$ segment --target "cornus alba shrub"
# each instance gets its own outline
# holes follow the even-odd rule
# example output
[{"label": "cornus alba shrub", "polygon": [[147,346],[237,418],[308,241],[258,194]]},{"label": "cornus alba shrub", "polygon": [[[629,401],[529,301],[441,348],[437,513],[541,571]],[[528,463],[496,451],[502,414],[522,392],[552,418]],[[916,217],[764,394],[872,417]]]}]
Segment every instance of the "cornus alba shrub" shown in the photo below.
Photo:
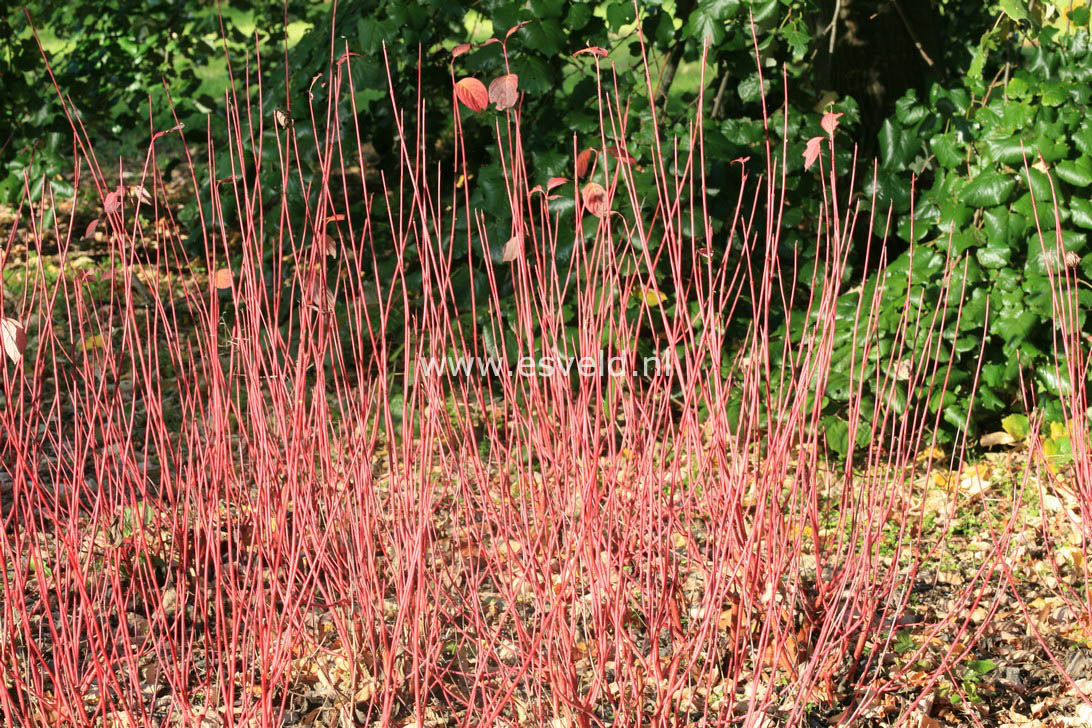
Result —
[{"label": "cornus alba shrub", "polygon": [[[470,208],[462,153],[448,169],[429,162],[423,139],[427,105],[389,89],[400,127],[398,174],[370,175],[345,78],[355,58],[347,54],[330,66],[328,107],[306,109],[315,133],[305,136],[285,111],[266,119],[255,92],[229,94],[226,117],[233,169],[197,174],[212,162],[188,160],[206,231],[197,255],[183,246],[157,172],[156,134],[142,169],[107,172],[76,121],[76,190],[97,194],[106,249],[91,272],[79,262],[72,217],[43,228],[44,207],[23,204],[5,243],[1,445],[4,530],[0,543],[0,711],[10,725],[557,725],[800,724],[817,704],[850,725],[910,683],[914,695],[887,716],[906,724],[988,627],[966,614],[1008,600],[1010,520],[974,558],[974,576],[950,591],[948,608],[917,622],[912,658],[937,634],[958,634],[909,680],[913,658],[892,663],[896,627],[908,622],[912,587],[935,555],[923,545],[923,465],[937,417],[927,406],[947,377],[928,354],[960,306],[924,306],[907,285],[905,337],[881,356],[871,335],[882,285],[860,290],[849,319],[838,312],[852,284],[844,274],[852,236],[864,219],[852,172],[831,165],[836,115],[807,146],[809,170],[825,182],[814,267],[802,271],[778,249],[787,144],[770,143],[737,166],[743,194],[719,241],[706,210],[701,114],[687,139],[653,139],[654,200],[637,197],[635,156],[627,150],[627,103],[600,85],[601,136],[588,155],[574,148],[569,176],[538,180],[524,157],[517,77],[492,86],[453,76],[454,149],[473,115],[490,112],[506,173],[511,236],[489,238],[490,211]],[[859,349],[849,388],[906,389],[905,399],[851,397],[849,443],[866,420],[872,429],[844,462],[829,456],[819,416],[835,332],[852,326]],[[504,368],[481,378],[414,364],[456,355],[592,357],[604,349],[626,361],[624,376],[521,376]],[[277,145],[281,188],[274,197],[245,172],[263,138]],[[1083,382],[1076,324],[1062,316],[1058,358]],[[630,343],[654,335],[663,367],[644,375]],[[299,146],[316,145],[323,166],[305,187]],[[1056,286],[1059,312],[1070,312],[1072,282],[1063,270]],[[799,336],[775,340],[772,331],[782,321],[798,322]],[[1080,451],[1081,503],[1089,503],[1087,453]],[[305,215],[287,214],[292,190],[304,189]],[[466,285],[463,264],[485,272],[484,285]],[[1066,596],[1088,616],[1088,596],[1074,588]],[[398,261],[389,277],[378,276],[380,254]],[[1086,406],[1078,387],[1070,407],[1078,419]],[[597,80],[613,78],[596,60]]]}]

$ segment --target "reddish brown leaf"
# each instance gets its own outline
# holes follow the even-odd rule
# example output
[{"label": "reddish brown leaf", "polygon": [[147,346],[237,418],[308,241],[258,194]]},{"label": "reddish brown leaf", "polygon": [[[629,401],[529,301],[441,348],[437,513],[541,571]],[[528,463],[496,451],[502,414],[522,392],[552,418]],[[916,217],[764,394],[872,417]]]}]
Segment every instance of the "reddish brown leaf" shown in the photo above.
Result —
[{"label": "reddish brown leaf", "polygon": [[212,280],[214,287],[221,290],[231,288],[233,278],[231,269],[227,267],[215,270]]},{"label": "reddish brown leaf", "polygon": [[489,101],[495,104],[498,110],[504,110],[515,105],[518,98],[518,76],[515,74],[508,74],[494,79],[491,83],[488,90]]},{"label": "reddish brown leaf", "polygon": [[348,51],[346,51],[340,55],[335,63],[339,64],[343,63],[349,60],[350,57],[362,57],[361,54]]},{"label": "reddish brown leaf", "polygon": [[489,95],[487,90],[483,83],[475,78],[471,77],[465,77],[456,82],[455,87],[456,96],[461,103],[473,111],[479,113],[485,110],[489,102]]},{"label": "reddish brown leaf", "polygon": [[585,208],[589,213],[599,218],[605,218],[610,212],[609,202],[606,191],[598,182],[588,182],[583,188],[582,193],[582,197]]},{"label": "reddish brown leaf", "polygon": [[87,227],[84,234],[84,239],[93,239],[94,237],[95,231],[99,222],[99,218],[93,219]]},{"label": "reddish brown leaf", "polygon": [[465,44],[459,44],[454,47],[452,51],[452,59],[462,55],[471,50],[472,45],[463,43]]},{"label": "reddish brown leaf", "polygon": [[839,124],[838,119],[844,114],[829,112],[825,113],[821,121],[821,126],[829,135],[833,136],[835,130]]},{"label": "reddish brown leaf", "polygon": [[590,46],[573,53],[573,57],[588,53],[603,57],[608,56],[608,51],[602,47],[596,46]]},{"label": "reddish brown leaf", "polygon": [[113,214],[119,207],[123,190],[123,186],[117,186],[119,187],[109,193],[108,193],[104,201],[104,209],[106,214]]},{"label": "reddish brown leaf", "polygon": [[518,31],[525,26],[528,25],[530,21],[522,21],[508,30],[506,33],[505,40],[511,37],[514,33]]},{"label": "reddish brown leaf", "polygon": [[0,321],[0,347],[14,363],[19,364],[23,356],[26,344],[26,336],[25,329],[21,323],[12,318],[2,317]]},{"label": "reddish brown leaf", "polygon": [[807,141],[806,147],[803,153],[805,169],[809,169],[819,156],[821,151],[821,144],[823,141],[823,137],[813,137]]},{"label": "reddish brown leaf", "polygon": [[606,151],[609,155],[622,162],[629,164],[635,163],[635,159],[624,150],[616,146],[613,145],[606,147]]},{"label": "reddish brown leaf", "polygon": [[578,179],[584,176],[587,172],[594,150],[590,148],[587,148],[580,152],[577,157],[576,164],[576,176]]},{"label": "reddish brown leaf", "polygon": [[549,179],[546,185],[546,191],[549,192],[558,187],[568,183],[570,181],[566,178],[562,177],[554,177]]},{"label": "reddish brown leaf", "polygon": [[522,236],[516,235],[507,240],[503,250],[502,257],[504,262],[511,262],[522,256]]}]

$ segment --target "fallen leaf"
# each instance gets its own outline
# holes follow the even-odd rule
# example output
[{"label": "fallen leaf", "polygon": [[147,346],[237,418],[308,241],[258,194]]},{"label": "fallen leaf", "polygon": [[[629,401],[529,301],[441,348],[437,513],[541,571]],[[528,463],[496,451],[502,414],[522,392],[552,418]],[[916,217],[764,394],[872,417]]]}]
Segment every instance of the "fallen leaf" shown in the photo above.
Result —
[{"label": "fallen leaf", "polygon": [[85,338],[79,343],[78,350],[81,352],[88,352],[104,346],[106,341],[102,335],[94,335]]},{"label": "fallen leaf", "polygon": [[1015,438],[1007,432],[1002,431],[987,434],[980,438],[979,443],[981,447],[994,447],[1004,445],[1010,445],[1016,442]]}]

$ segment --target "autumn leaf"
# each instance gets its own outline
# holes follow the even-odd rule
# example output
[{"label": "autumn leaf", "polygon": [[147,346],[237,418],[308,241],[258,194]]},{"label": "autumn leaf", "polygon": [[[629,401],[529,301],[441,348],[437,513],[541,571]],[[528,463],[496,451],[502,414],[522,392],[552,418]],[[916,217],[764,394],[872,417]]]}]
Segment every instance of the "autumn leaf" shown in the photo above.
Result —
[{"label": "autumn leaf", "polygon": [[503,249],[502,258],[504,262],[511,262],[522,256],[522,236],[516,234],[507,241]]},{"label": "autumn leaf", "polygon": [[479,113],[485,110],[489,102],[489,94],[482,82],[472,77],[465,77],[456,82],[455,87],[456,96],[461,103],[474,112]]},{"label": "autumn leaf", "polygon": [[518,76],[515,74],[508,74],[495,79],[491,83],[488,90],[489,101],[495,104],[498,110],[504,110],[513,107],[518,99]]},{"label": "autumn leaf", "polygon": [[812,137],[807,143],[803,153],[805,169],[809,169],[814,163],[821,153],[821,144],[823,141],[823,137]]},{"label": "autumn leaf", "polygon": [[26,344],[26,336],[25,329],[22,324],[13,318],[3,317],[0,321],[0,345],[6,354],[17,365],[22,359]]},{"label": "autumn leaf", "polygon": [[513,34],[521,29],[531,22],[526,20],[520,22],[514,26],[511,27],[506,33],[505,40],[509,39]]},{"label": "autumn leaf", "polygon": [[104,210],[107,215],[114,213],[119,207],[123,189],[120,185],[119,187],[107,194],[107,195],[104,201]]},{"label": "autumn leaf", "polygon": [[459,44],[454,47],[452,51],[452,58],[455,58],[468,52],[473,47],[469,44],[464,44]]},{"label": "autumn leaf", "polygon": [[566,178],[562,177],[554,177],[549,179],[546,185],[546,191],[547,193],[558,187],[568,183],[570,181]]},{"label": "autumn leaf", "polygon": [[573,57],[579,56],[583,54],[591,54],[602,57],[608,56],[608,51],[602,47],[596,46],[589,46],[572,53]]},{"label": "autumn leaf", "polygon": [[620,161],[631,165],[635,160],[632,156],[622,149],[617,146],[613,145],[606,147],[606,153]]},{"label": "autumn leaf", "polygon": [[99,222],[99,218],[95,218],[87,227],[83,236],[84,239],[93,239]]},{"label": "autumn leaf", "polygon": [[583,177],[587,172],[594,150],[590,148],[586,148],[578,154],[576,162],[576,175],[577,179]]},{"label": "autumn leaf", "polygon": [[232,285],[232,272],[230,268],[225,267],[215,271],[212,280],[214,287],[221,290],[230,288]]},{"label": "autumn leaf", "polygon": [[839,123],[838,119],[844,114],[840,113],[826,112],[822,118],[821,123],[821,127],[832,137]]},{"label": "autumn leaf", "polygon": [[610,209],[606,191],[598,182],[589,182],[583,187],[582,194],[583,202],[586,209],[590,214],[600,218],[605,218],[609,213]]}]

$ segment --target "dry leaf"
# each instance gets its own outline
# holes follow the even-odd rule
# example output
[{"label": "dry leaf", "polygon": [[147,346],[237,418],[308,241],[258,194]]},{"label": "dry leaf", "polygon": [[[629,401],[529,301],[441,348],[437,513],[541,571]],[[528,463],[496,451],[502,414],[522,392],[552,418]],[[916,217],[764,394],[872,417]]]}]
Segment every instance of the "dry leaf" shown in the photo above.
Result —
[{"label": "dry leaf", "polygon": [[980,438],[979,444],[983,447],[994,447],[1004,445],[1010,445],[1016,442],[1012,435],[1004,431],[1000,431],[987,434]]},{"label": "dry leaf", "polygon": [[148,190],[142,185],[131,185],[129,188],[130,195],[145,204],[152,204],[153,199]]},{"label": "dry leaf", "polygon": [[636,160],[624,150],[614,145],[610,146],[606,147],[606,153],[624,163],[631,164]]},{"label": "dry leaf", "polygon": [[105,339],[101,334],[83,338],[78,347],[79,352],[88,352],[103,347],[105,344]]},{"label": "dry leaf", "polygon": [[488,90],[489,101],[495,104],[498,110],[504,110],[513,107],[518,99],[518,76],[515,74],[508,74],[494,79],[491,83]]},{"label": "dry leaf", "polygon": [[5,317],[0,319],[0,344],[6,354],[17,365],[22,359],[26,344],[26,336],[25,329],[21,323],[12,318]]},{"label": "dry leaf", "polygon": [[233,278],[231,269],[226,267],[216,270],[212,279],[214,287],[221,290],[231,288]]},{"label": "dry leaf", "polygon": [[601,218],[606,218],[610,211],[609,203],[605,189],[598,183],[593,181],[588,183],[583,187],[582,194],[583,203],[587,211],[594,216]]},{"label": "dry leaf", "polygon": [[457,99],[468,108],[475,112],[479,113],[485,110],[489,102],[489,94],[482,82],[472,77],[465,77],[456,82],[455,91]]},{"label": "dry leaf", "polygon": [[292,126],[292,120],[287,111],[280,109],[274,109],[274,119],[277,125],[281,128],[287,128]]},{"label": "dry leaf", "polygon": [[502,258],[504,262],[511,262],[522,256],[522,236],[516,234],[507,241],[503,249]]}]

